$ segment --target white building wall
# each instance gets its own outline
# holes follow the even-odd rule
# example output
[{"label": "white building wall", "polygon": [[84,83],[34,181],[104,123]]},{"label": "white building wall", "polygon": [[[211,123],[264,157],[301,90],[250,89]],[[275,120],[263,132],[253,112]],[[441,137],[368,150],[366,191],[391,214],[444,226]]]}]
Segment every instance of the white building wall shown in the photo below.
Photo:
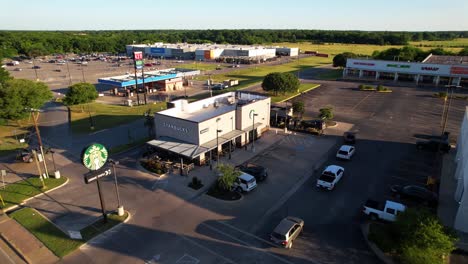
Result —
[{"label": "white building wall", "polygon": [[[237,113],[241,116],[237,116],[237,129],[243,130],[249,127],[252,127],[253,121],[256,123],[262,123],[262,125],[256,129],[260,131],[267,126],[270,126],[270,116],[271,98],[261,100],[242,106],[238,107]],[[258,116],[255,116],[255,120],[253,120],[252,113],[258,114]]]},{"label": "white building wall", "polygon": [[464,232],[468,232],[468,159],[467,161],[468,155],[468,106],[463,119],[459,138],[457,142],[457,149],[456,162],[457,166],[455,176],[456,181],[457,179],[457,188],[454,195],[454,199],[459,203],[459,207],[455,217],[454,228],[460,231]]},{"label": "white building wall", "polygon": [[198,123],[163,115],[156,113],[154,120],[155,124],[156,138],[163,136],[171,137],[177,139],[188,142],[194,144],[199,144],[199,140],[198,135],[199,134]]},{"label": "white building wall", "polygon": [[201,145],[212,140],[216,139],[216,133],[217,129],[223,130],[218,135],[221,136],[236,129],[234,123],[236,118],[235,115],[235,110],[230,112],[226,113],[217,117],[204,121],[199,124],[199,141]]}]

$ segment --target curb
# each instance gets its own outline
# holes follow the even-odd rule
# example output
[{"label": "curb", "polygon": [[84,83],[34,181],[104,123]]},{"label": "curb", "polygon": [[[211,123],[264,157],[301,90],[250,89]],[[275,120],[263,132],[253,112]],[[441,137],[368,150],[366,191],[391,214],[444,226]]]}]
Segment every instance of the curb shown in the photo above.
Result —
[{"label": "curb", "polygon": [[284,102],[291,99],[301,95],[303,93],[305,93],[309,91],[317,88],[321,86],[321,84],[315,84],[317,85],[313,86],[310,88],[298,93],[298,94],[292,96],[283,100],[279,101],[278,103]]},{"label": "curb", "polygon": [[366,222],[360,225],[360,228],[363,235],[363,237],[366,242],[368,246],[378,258],[380,260],[386,264],[395,264],[395,262],[384,254],[384,252],[374,243],[368,239],[368,236],[370,223],[366,221]]},{"label": "curb", "polygon": [[21,206],[25,204],[29,201],[36,198],[46,194],[57,189],[62,187],[68,183],[69,182],[69,178],[67,176],[66,180],[67,179],[64,183],[58,186],[44,192],[42,192],[32,197],[30,197],[24,200],[20,203],[16,205],[6,208],[3,209],[3,213],[6,213],[16,209]]},{"label": "curb", "polygon": [[83,244],[78,247],[80,250],[83,246],[88,245],[88,243],[92,243],[95,239],[96,240],[102,236],[103,236],[108,232],[118,227],[123,224],[128,222],[132,217],[131,213],[129,211],[125,210],[125,211],[128,215],[126,219],[120,223],[116,225],[102,233],[94,237],[87,241],[84,241]]}]

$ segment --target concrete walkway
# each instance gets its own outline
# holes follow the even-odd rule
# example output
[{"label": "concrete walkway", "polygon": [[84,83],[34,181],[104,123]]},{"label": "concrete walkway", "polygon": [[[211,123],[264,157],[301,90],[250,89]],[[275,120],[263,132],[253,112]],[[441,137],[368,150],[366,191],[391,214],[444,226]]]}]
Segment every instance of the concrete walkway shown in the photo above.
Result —
[{"label": "concrete walkway", "polygon": [[59,258],[52,253],[48,248],[27,230],[15,221],[3,214],[0,218],[0,235],[4,243],[0,243],[0,249],[9,255],[9,259],[15,263],[39,263],[44,264],[55,263],[59,261]]}]

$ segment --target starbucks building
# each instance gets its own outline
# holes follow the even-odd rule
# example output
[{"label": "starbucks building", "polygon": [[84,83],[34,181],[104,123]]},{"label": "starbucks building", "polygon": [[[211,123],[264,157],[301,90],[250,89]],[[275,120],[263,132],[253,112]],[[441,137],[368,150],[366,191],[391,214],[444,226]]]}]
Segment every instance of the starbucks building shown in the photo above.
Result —
[{"label": "starbucks building", "polygon": [[193,161],[198,164],[203,164],[219,152],[230,153],[234,148],[245,146],[261,136],[270,127],[270,108],[271,102],[270,97],[256,94],[236,91],[222,94],[205,99],[190,103],[184,99],[170,102],[169,109],[155,113],[155,124],[156,138],[146,143],[160,151],[164,151]]}]

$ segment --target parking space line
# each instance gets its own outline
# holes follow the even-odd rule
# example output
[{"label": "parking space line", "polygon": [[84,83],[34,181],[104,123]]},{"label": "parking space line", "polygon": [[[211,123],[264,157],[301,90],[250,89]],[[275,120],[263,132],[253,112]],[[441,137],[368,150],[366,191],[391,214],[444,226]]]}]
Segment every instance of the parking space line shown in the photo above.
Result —
[{"label": "parking space line", "polygon": [[355,108],[356,108],[365,100],[372,94],[370,92],[369,94],[359,101],[351,110],[355,110]]},{"label": "parking space line", "polygon": [[[222,231],[207,224],[204,223],[200,224],[214,231],[219,233],[236,241],[239,243],[244,245],[250,248],[253,247],[253,246],[246,242],[228,234]],[[291,264],[293,264],[293,262],[291,262],[275,255],[269,252],[264,249],[261,249],[254,247],[255,249],[272,257],[284,263]]]},{"label": "parking space line", "polygon": [[223,221],[217,221],[217,223],[219,223],[223,225],[239,232],[246,235],[254,238],[258,240],[273,246],[275,247],[278,246],[274,244],[269,241],[266,240],[253,234],[237,228],[231,225],[226,223]]},{"label": "parking space line", "polygon": [[185,236],[179,235],[178,236],[187,241],[193,244],[194,245],[199,247],[205,250],[213,255],[218,257],[222,259],[226,262],[229,263],[231,263],[238,264],[232,260],[225,257],[204,246],[192,240]]}]

